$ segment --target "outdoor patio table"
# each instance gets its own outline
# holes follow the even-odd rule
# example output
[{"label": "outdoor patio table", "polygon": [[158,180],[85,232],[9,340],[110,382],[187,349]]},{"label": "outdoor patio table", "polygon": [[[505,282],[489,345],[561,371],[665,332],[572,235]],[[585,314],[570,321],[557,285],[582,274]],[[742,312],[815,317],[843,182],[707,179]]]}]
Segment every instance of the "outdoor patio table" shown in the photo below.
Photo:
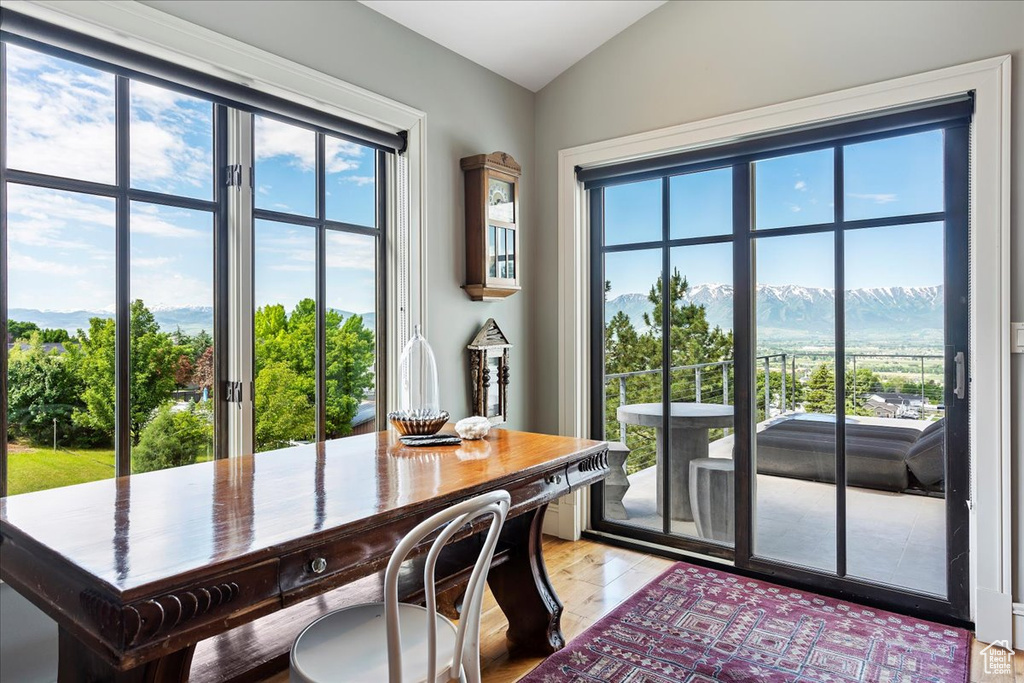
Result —
[{"label": "outdoor patio table", "polygon": [[[730,428],[733,424],[733,407],[728,405],[682,402],[672,402],[669,422],[671,431],[671,453],[669,473],[671,485],[671,520],[693,521],[690,503],[689,480],[689,463],[696,458],[708,458],[709,428]],[[661,403],[624,404],[617,409],[617,420],[622,423],[654,428],[656,432],[657,500],[657,513],[663,515],[663,468],[665,460],[663,456],[663,407]]]}]

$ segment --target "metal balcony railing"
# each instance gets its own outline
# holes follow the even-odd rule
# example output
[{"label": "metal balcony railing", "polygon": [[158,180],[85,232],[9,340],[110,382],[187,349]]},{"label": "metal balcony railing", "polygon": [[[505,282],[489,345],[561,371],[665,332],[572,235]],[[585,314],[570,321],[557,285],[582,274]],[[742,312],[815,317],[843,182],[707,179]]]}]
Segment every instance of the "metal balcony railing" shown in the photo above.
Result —
[{"label": "metal balcony railing", "polygon": [[[795,388],[797,384],[797,354],[778,353],[755,357],[756,374],[764,379],[757,398],[757,410],[764,410],[764,416],[769,418],[772,407],[777,407],[779,411],[795,410],[798,406]],[[720,401],[724,405],[730,405],[729,374],[734,362],[727,360],[715,362],[674,366],[670,369],[674,376],[678,372],[693,371],[694,400],[698,403]],[[859,359],[879,359],[909,359],[917,361],[920,379],[920,396],[923,405],[925,401],[925,361],[944,358],[940,355],[916,354],[846,354],[847,361],[852,363],[853,379],[853,396],[857,397],[859,393],[856,372]],[[631,378],[649,375],[661,375],[662,368],[604,375],[606,382],[617,382],[619,405],[626,405],[628,401],[627,381]],[[706,376],[716,372],[721,372],[720,397],[717,393],[719,388],[715,386],[715,395],[709,397],[704,389]],[[779,382],[773,388],[771,374],[775,367],[779,367]],[[620,440],[625,442],[626,426],[620,422],[619,429]],[[825,354],[810,354],[815,358]]]}]

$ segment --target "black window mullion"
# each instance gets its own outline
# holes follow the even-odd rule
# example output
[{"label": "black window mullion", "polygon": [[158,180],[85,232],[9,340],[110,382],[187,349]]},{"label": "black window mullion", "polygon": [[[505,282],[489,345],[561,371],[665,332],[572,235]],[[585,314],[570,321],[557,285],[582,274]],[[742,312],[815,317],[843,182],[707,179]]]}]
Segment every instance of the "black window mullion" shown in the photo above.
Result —
[{"label": "black window mullion", "polygon": [[[5,497],[7,493],[8,454],[7,443],[8,425],[7,416],[8,390],[8,348],[6,343],[8,327],[8,278],[3,276],[0,280],[0,337],[4,341],[0,346],[0,437],[0,497]],[[6,45],[0,42],[0,267],[7,268],[7,206],[6,149],[7,112],[6,99],[7,91],[6,72]]]},{"label": "black window mullion", "polygon": [[944,313],[946,318],[945,399],[946,413],[945,444],[947,596],[955,615],[968,620],[970,613],[969,559],[970,552],[968,499],[970,494],[970,462],[967,451],[969,440],[969,413],[970,391],[958,398],[954,392],[957,382],[955,360],[957,352],[964,353],[965,389],[970,386],[969,301],[965,295],[969,290],[969,234],[970,230],[969,183],[970,130],[967,125],[947,128],[944,135],[944,204],[945,208],[944,243]]},{"label": "black window mullion", "polygon": [[[590,300],[591,340],[590,347],[591,351],[590,362],[592,390],[590,433],[593,439],[606,440],[605,427],[605,338],[604,333],[607,323],[605,319],[606,278],[605,269],[604,222],[604,188],[589,189],[589,213],[591,256],[590,272],[591,294]],[[603,490],[603,482],[592,490]],[[600,514],[603,518],[603,501]]]},{"label": "black window mullion", "polygon": [[215,204],[214,265],[214,303],[213,344],[214,379],[210,398],[213,402],[214,438],[214,457],[218,460],[229,456],[228,418],[228,403],[222,399],[222,392],[229,375],[228,351],[229,341],[229,245],[228,188],[220,170],[226,168],[228,163],[228,109],[222,105],[214,105],[214,162],[212,172]]},{"label": "black window mullion", "polygon": [[671,432],[671,360],[672,356],[671,339],[671,309],[672,311],[670,274],[671,264],[671,251],[668,243],[670,239],[670,181],[666,176],[662,181],[662,331],[662,452],[663,532],[667,535],[671,534],[672,511],[671,476],[672,459]]},{"label": "black window mullion", "polygon": [[734,513],[736,517],[734,541],[735,559],[738,566],[746,566],[754,551],[754,492],[756,452],[753,424],[754,411],[752,402],[754,382],[753,378],[754,330],[753,286],[754,263],[752,257],[753,245],[752,226],[751,164],[741,163],[733,166],[733,232],[734,236],[733,265],[734,402]]},{"label": "black window mullion", "polygon": [[96,182],[15,169],[6,169],[6,178],[10,181],[29,186],[88,194],[103,197],[116,198],[120,191],[115,181],[114,185]]},{"label": "black window mullion", "polygon": [[[219,203],[215,198],[213,201],[189,197],[173,195],[146,190],[136,189],[128,187],[128,195],[130,200],[152,204],[212,213],[218,210]],[[224,185],[223,178],[219,184],[216,177],[214,181],[215,197],[217,196],[218,185]],[[216,145],[217,141],[217,135],[215,131],[214,136],[214,154],[215,160],[217,155]]]},{"label": "black window mullion", "polygon": [[387,196],[387,153],[377,150],[375,162],[376,190],[375,196],[376,202],[376,254],[378,269],[376,277],[375,326],[376,352],[374,368],[375,384],[375,393],[376,427],[378,431],[387,428],[384,421],[385,407],[387,403],[387,366],[386,362],[387,318],[385,307],[387,299],[387,264],[386,231],[388,209]]},{"label": "black window mullion", "polygon": [[325,186],[326,159],[325,144],[325,135],[318,133],[316,137],[316,215],[318,222],[316,229],[316,290],[315,299],[316,321],[315,381],[316,425],[316,441],[326,441],[326,400],[327,396],[326,383],[326,229],[324,225],[326,195]]},{"label": "black window mullion", "polygon": [[128,191],[130,180],[130,138],[129,119],[130,85],[127,77],[117,76],[115,100],[116,154],[116,182],[117,188],[116,207],[115,260],[116,265],[115,302],[115,432],[114,436],[116,476],[125,476],[131,473],[130,366],[130,222],[130,201]]},{"label": "black window mullion", "polygon": [[847,543],[846,494],[846,448],[845,401],[846,397],[845,376],[845,233],[843,226],[844,216],[844,146],[836,145],[834,152],[834,207],[836,223],[834,251],[835,287],[834,301],[835,309],[835,443],[836,515],[836,575],[841,578],[846,576]]}]

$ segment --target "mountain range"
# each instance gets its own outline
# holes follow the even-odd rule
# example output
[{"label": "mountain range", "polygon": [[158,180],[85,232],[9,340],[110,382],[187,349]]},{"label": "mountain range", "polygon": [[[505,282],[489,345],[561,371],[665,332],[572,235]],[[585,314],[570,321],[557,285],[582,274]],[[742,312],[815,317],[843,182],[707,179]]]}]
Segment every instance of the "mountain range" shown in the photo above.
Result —
[{"label": "mountain range", "polygon": [[[927,287],[899,287],[852,289],[845,292],[845,321],[848,337],[877,338],[917,335],[924,331],[941,331],[943,324],[943,286]],[[835,298],[832,290],[791,285],[759,285],[756,297],[756,315],[760,337],[765,338],[789,338],[804,335],[817,336],[833,334],[835,318]],[[733,326],[733,287],[725,284],[699,284],[689,288],[686,299],[691,303],[704,306],[710,323],[730,330]],[[621,310],[639,330],[644,327],[643,314],[652,312],[653,307],[646,294],[630,293],[617,296],[606,303],[606,320]]]},{"label": "mountain range", "polygon": [[[65,329],[72,335],[79,329],[88,329],[90,317],[113,318],[111,311],[42,311],[34,309],[12,308],[7,316],[13,320],[37,323],[40,328]],[[186,334],[195,334],[202,330],[212,333],[212,326],[214,315],[212,307],[191,306],[187,307],[155,307],[151,309],[156,321],[162,330],[172,332],[179,327]],[[365,326],[373,326],[375,322],[375,313],[371,312],[362,314]],[[345,318],[352,316],[352,312],[337,310]]]}]

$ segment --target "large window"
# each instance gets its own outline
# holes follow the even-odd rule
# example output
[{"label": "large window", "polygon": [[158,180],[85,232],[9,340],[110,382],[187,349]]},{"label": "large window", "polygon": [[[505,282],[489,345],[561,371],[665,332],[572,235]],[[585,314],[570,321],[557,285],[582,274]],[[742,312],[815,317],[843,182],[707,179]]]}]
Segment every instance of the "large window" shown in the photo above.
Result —
[{"label": "large window", "polygon": [[254,302],[255,448],[259,451],[350,434],[375,428],[376,402],[377,296],[381,229],[378,209],[378,158],[374,150],[321,133],[259,116],[255,118],[255,279]]},{"label": "large window", "polygon": [[118,471],[118,453],[133,472],[142,472],[211,459],[215,433],[214,259],[217,206],[214,194],[214,103],[14,44],[4,44],[6,240],[8,387],[6,400],[8,493],[13,494],[114,476]]},{"label": "large window", "polygon": [[[5,390],[0,397],[5,435],[0,493],[9,495],[200,462],[229,455],[228,423],[237,419],[237,403],[254,403],[252,442],[260,450],[376,429],[381,349],[384,172],[388,156],[379,143],[362,143],[323,124],[281,119],[215,95],[5,34],[0,50],[0,192],[3,317]],[[253,368],[229,376],[228,332],[253,338]],[[229,282],[230,263],[251,259],[253,280]],[[253,312],[231,310],[238,288],[253,291]],[[233,196],[251,197],[250,210],[239,210]],[[251,241],[230,238],[239,232],[251,234]],[[254,133],[245,139],[239,119]],[[228,139],[241,140],[230,152]]]}]

